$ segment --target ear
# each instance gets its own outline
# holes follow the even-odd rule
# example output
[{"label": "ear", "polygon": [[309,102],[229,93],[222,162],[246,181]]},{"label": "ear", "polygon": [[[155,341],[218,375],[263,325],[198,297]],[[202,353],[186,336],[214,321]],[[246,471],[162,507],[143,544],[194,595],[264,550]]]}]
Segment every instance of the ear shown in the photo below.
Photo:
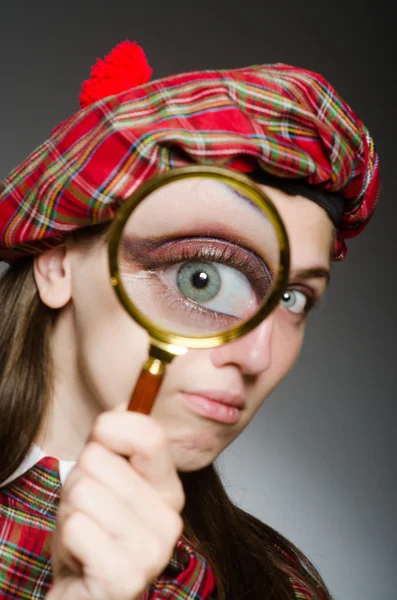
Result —
[{"label": "ear", "polygon": [[71,271],[66,246],[61,246],[46,251],[37,256],[34,261],[34,275],[41,300],[49,307],[55,309],[62,308],[68,303],[71,298]]}]

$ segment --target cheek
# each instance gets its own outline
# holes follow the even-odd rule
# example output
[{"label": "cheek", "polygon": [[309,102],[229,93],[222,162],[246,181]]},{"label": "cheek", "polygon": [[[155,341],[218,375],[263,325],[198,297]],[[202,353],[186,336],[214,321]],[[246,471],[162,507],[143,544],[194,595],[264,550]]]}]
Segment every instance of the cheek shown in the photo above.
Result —
[{"label": "cheek", "polygon": [[256,402],[255,412],[261,406],[266,399],[282,381],[294,366],[302,348],[304,337],[304,325],[296,326],[282,317],[277,319],[272,345],[272,360],[270,369],[260,375],[255,392]]},{"label": "cheek", "polygon": [[275,366],[281,373],[283,377],[289,372],[294,365],[299,355],[302,348],[304,337],[305,327],[304,323],[297,325],[292,325],[288,320],[288,315],[284,323],[283,319],[280,319],[279,334],[275,344]]},{"label": "cheek", "polygon": [[81,353],[84,358],[82,362],[85,372],[85,377],[91,388],[100,400],[104,409],[112,408],[120,404],[127,404],[143,363],[147,356],[148,347],[147,336],[139,327],[122,320],[114,319],[103,323],[99,326],[94,324],[90,331],[86,332],[85,338],[81,345]]},{"label": "cheek", "polygon": [[78,368],[86,386],[105,410],[123,403],[127,403],[143,363],[147,357],[149,345],[149,341],[147,333],[135,323],[120,304],[110,284],[106,279],[99,284],[100,278],[94,278],[89,286],[89,281],[75,296],[74,309],[77,338]]}]

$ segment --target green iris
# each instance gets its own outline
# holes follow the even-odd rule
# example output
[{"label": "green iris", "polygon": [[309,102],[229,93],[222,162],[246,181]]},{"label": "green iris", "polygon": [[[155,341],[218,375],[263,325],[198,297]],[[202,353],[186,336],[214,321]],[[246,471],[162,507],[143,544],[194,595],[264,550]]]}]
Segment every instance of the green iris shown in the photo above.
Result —
[{"label": "green iris", "polygon": [[285,291],[283,295],[281,300],[283,304],[287,309],[291,309],[297,302],[297,298],[296,293],[292,290],[290,291]]},{"label": "green iris", "polygon": [[209,301],[216,297],[221,287],[221,280],[218,270],[210,263],[194,261],[182,264],[177,274],[177,282],[178,288],[183,295],[197,303],[204,303]]}]

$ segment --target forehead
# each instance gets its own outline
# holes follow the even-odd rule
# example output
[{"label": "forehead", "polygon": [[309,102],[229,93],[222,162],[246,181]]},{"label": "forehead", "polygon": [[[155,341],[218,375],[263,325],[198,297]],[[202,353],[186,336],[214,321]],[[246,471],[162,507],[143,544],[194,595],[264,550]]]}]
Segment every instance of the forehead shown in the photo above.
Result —
[{"label": "forehead", "polygon": [[277,208],[284,223],[289,237],[291,253],[291,268],[299,268],[310,267],[312,263],[321,264],[325,267],[329,264],[334,227],[325,210],[314,202],[302,196],[291,196],[277,189],[262,185],[260,186]]},{"label": "forehead", "polygon": [[249,195],[239,192],[233,186],[213,178],[189,177],[185,179],[170,182],[151,192],[133,211],[128,219],[124,231],[125,235],[135,242],[189,236],[222,238],[245,246],[275,264],[279,255],[279,242],[276,230],[269,216],[269,212],[258,207]]}]

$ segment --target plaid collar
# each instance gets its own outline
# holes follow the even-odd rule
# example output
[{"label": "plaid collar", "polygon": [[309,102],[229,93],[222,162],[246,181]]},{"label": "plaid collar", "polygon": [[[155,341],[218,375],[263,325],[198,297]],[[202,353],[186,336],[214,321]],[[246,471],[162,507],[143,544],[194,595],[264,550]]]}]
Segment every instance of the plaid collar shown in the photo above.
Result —
[{"label": "plaid collar", "polygon": [[[44,458],[49,456],[40,447],[35,444],[33,444],[28,454],[16,470],[4,481],[0,483],[0,488],[6,486],[20,477],[32,468]],[[58,464],[59,474],[61,484],[64,484],[69,473],[76,463],[76,461],[60,460],[56,459]]]}]

